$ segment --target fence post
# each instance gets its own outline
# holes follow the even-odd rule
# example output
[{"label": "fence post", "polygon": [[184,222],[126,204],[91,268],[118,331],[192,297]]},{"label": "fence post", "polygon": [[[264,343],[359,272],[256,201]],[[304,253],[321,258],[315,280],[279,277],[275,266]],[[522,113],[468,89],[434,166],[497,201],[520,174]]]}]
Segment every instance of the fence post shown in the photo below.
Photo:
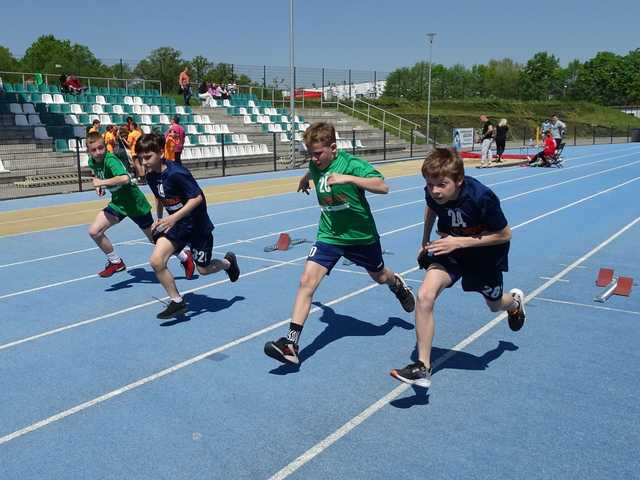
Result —
[{"label": "fence post", "polygon": [[322,67],[321,72],[321,91],[320,104],[320,108],[323,109],[323,104],[325,89],[325,71],[324,67]]},{"label": "fence post", "polygon": [[386,130],[383,126],[383,160],[386,160],[387,158],[386,139]]},{"label": "fence post", "polygon": [[221,136],[222,140],[221,144],[222,160],[222,177],[226,176],[226,168],[225,147],[225,136],[224,132]]},{"label": "fence post", "polygon": [[356,154],[356,133],[355,129],[352,129],[352,152],[355,157]]},{"label": "fence post", "polygon": [[352,94],[352,86],[351,69],[348,70],[349,89],[349,97],[351,100]]},{"label": "fence post", "polygon": [[630,143],[630,126],[628,126],[627,129],[627,139],[626,143]]},{"label": "fence post", "polygon": [[78,184],[78,191],[81,192],[83,191],[82,180],[81,172],[80,157],[79,145],[80,139],[77,137],[75,137],[76,142],[76,162],[77,166]]},{"label": "fence post", "polygon": [[414,130],[415,129],[411,128],[410,133],[410,157],[413,157],[413,153],[414,137]]},{"label": "fence post", "polygon": [[525,126],[523,129],[523,146],[526,146],[527,127]]},{"label": "fence post", "polygon": [[597,144],[596,143],[596,126],[592,126],[592,131],[593,145]]},{"label": "fence post", "polygon": [[577,125],[574,125],[574,146],[578,145],[577,144]]},{"label": "fence post", "polygon": [[266,65],[263,65],[263,87],[266,87]]},{"label": "fence post", "polygon": [[277,145],[276,134],[274,131],[273,136],[273,170],[277,172]]},{"label": "fence post", "polygon": [[378,98],[377,91],[377,72],[375,69],[373,73],[374,75],[374,98],[376,99]]},{"label": "fence post", "polygon": [[613,127],[610,127],[610,144],[613,144]]}]

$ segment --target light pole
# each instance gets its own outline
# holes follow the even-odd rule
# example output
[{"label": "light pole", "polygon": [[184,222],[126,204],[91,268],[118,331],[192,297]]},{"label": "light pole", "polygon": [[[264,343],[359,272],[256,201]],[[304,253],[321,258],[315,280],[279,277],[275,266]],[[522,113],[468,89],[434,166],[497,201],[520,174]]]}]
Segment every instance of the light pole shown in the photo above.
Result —
[{"label": "light pole", "polygon": [[432,68],[432,53],[433,41],[436,33],[428,33],[427,35],[429,43],[429,60],[428,83],[428,94],[427,105],[426,134],[427,142],[429,142],[430,136],[430,120],[431,98],[431,90]]},{"label": "light pole", "polygon": [[290,87],[290,115],[291,117],[289,125],[291,125],[290,136],[290,143],[289,162],[291,167],[294,167],[295,163],[295,93],[294,48],[294,0],[289,0],[289,53]]}]

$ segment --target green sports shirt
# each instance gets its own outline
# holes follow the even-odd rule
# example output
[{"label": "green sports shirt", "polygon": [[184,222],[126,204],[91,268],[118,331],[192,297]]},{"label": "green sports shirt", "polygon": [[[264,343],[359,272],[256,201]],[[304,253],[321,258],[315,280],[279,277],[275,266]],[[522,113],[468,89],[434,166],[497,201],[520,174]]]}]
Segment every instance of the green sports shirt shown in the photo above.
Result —
[{"label": "green sports shirt", "polygon": [[[148,214],[151,210],[151,206],[138,186],[131,183],[127,183],[129,184],[106,187],[111,194],[111,201],[109,205],[113,210],[125,216],[132,217],[139,217]],[[100,179],[108,179],[123,175],[129,175],[121,160],[112,153],[106,152],[103,162],[97,162],[91,156],[88,163],[95,176]]]},{"label": "green sports shirt", "polygon": [[342,174],[365,178],[375,177],[384,178],[382,174],[375,169],[369,163],[340,149],[335,159],[325,170],[320,170],[310,161],[309,168],[310,176],[314,183],[318,201],[322,211],[317,236],[317,240],[325,243],[337,245],[368,245],[377,241],[379,236],[370,207],[365,197],[365,191],[351,183],[331,186],[327,185],[327,177],[332,173]]}]

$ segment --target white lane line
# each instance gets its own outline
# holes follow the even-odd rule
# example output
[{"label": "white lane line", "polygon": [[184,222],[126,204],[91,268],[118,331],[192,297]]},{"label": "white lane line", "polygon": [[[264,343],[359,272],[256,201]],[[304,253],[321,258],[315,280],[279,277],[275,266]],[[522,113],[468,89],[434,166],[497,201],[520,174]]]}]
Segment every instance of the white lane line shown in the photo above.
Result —
[{"label": "white lane line", "polygon": [[[198,355],[173,366],[61,412],[6,435],[0,438],[0,445],[106,401],[112,398],[156,380],[200,361],[212,355],[239,345],[289,323],[290,317],[221,346]],[[350,431],[407,389],[409,385],[401,385],[349,422],[335,433],[311,449],[279,472],[285,472],[287,476]],[[526,303],[539,294],[598,251],[610,243],[627,230],[640,221],[638,217],[607,240],[573,263],[533,292],[525,298]],[[453,347],[453,351],[440,358],[438,362],[434,362],[434,366],[439,365],[455,354],[455,350],[461,350],[502,320],[507,315],[503,313],[457,345]],[[380,285],[374,283],[326,303],[327,307],[356,296]],[[158,301],[155,301],[101,317],[105,318],[156,303]],[[418,270],[417,266],[399,273],[404,276]],[[512,228],[516,229],[531,222],[524,222]],[[319,311],[319,306],[311,309],[310,314]],[[207,286],[203,286],[190,291],[199,290]],[[278,268],[278,264],[267,268]]]},{"label": "white lane line", "polygon": [[[291,321],[290,317],[244,336],[208,351],[134,382],[61,412],[21,429],[4,436],[0,437],[0,445],[7,443],[17,438],[99,404],[122,394],[171,374],[177,371],[201,361],[214,354],[219,353],[244,343],[287,324]],[[331,306],[359,295],[380,286],[374,283],[327,302],[323,306]],[[310,314],[320,311],[320,307],[315,306],[310,310]],[[403,275],[415,271],[418,267],[413,268],[401,273]],[[276,268],[276,265],[268,268]]]},{"label": "white lane line", "polygon": [[[585,175],[556,183],[533,189],[506,197],[500,200],[503,202],[577,181],[604,173],[628,167],[640,163],[640,160]],[[32,293],[59,286],[99,277],[95,274],[49,284],[6,294],[0,296],[0,300],[26,294]],[[317,221],[310,224],[272,232],[258,236],[246,239],[238,240],[216,246],[218,248],[236,245],[243,243],[250,243],[254,241],[259,240],[278,235],[283,231],[293,232],[317,226]],[[400,203],[372,210],[375,213],[380,212],[424,202],[424,199],[413,201]],[[603,193],[608,193],[612,189],[608,189],[577,201],[580,203]],[[405,230],[422,224],[422,221],[402,228]],[[636,178],[612,188],[614,189],[627,184],[640,178]],[[558,210],[551,211],[554,213],[563,209],[574,205],[570,204]],[[146,263],[136,265],[130,268],[145,266]]]},{"label": "white lane line", "polygon": [[609,307],[600,306],[570,301],[566,301],[548,298],[542,297],[538,297],[534,300],[545,302],[557,304],[561,304],[570,306],[574,306],[592,309],[606,311],[616,312],[629,314],[636,315],[640,315],[640,311],[636,311],[632,310]]},{"label": "white lane line", "polygon": [[[539,276],[539,279],[546,280],[548,280],[552,277],[544,276]],[[557,281],[565,283],[570,283],[570,281],[566,279],[562,279]]]},{"label": "white lane line", "polygon": [[[348,421],[332,433],[316,444],[272,476],[269,480],[283,480],[321,453],[384,407],[411,387],[406,384],[401,384]],[[547,289],[572,270],[612,242],[640,221],[640,216],[631,222],[558,273],[553,277],[526,296],[525,302],[529,302]],[[501,322],[506,317],[506,313],[502,313],[474,332],[456,345],[447,353],[434,362],[433,368],[436,369]]]},{"label": "white lane line", "polygon": [[[533,178],[544,175],[548,175],[588,166],[636,154],[639,150],[627,154],[586,163],[561,169],[557,169],[532,175],[523,176],[490,184],[488,186],[495,186],[507,183]],[[72,251],[4,264],[0,265],[0,269],[15,266],[47,260],[93,251],[99,249],[96,247],[89,248]],[[261,215],[224,222],[216,223],[217,226],[221,226],[251,221],[278,215],[283,215],[309,209],[317,209],[317,205],[311,206],[279,211]],[[423,184],[415,187],[409,187],[401,189],[393,189],[388,195],[404,192],[417,189],[424,189]],[[501,171],[475,175],[475,178],[486,177],[515,171],[512,169]],[[140,240],[144,240],[144,237],[115,243],[113,245],[123,245]],[[82,226],[87,224],[78,224],[62,227],[55,227],[39,231],[45,231],[56,230],[62,228]],[[603,153],[597,153],[569,159],[567,161],[603,155]],[[380,196],[374,195],[367,195],[368,198],[375,198]],[[211,204],[211,206],[221,205],[228,202]],[[8,236],[2,236],[1,239]],[[619,150],[614,153],[624,150]]]}]

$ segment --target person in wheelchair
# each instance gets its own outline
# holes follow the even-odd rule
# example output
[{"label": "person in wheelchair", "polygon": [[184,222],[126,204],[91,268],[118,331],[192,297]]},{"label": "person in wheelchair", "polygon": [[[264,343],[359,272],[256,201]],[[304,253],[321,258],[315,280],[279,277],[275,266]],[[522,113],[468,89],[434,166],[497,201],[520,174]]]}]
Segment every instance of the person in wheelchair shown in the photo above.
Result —
[{"label": "person in wheelchair", "polygon": [[544,145],[544,149],[536,154],[529,162],[529,166],[533,166],[548,167],[553,163],[555,163],[556,146],[555,139],[553,138],[551,130],[546,130],[545,134]]}]

